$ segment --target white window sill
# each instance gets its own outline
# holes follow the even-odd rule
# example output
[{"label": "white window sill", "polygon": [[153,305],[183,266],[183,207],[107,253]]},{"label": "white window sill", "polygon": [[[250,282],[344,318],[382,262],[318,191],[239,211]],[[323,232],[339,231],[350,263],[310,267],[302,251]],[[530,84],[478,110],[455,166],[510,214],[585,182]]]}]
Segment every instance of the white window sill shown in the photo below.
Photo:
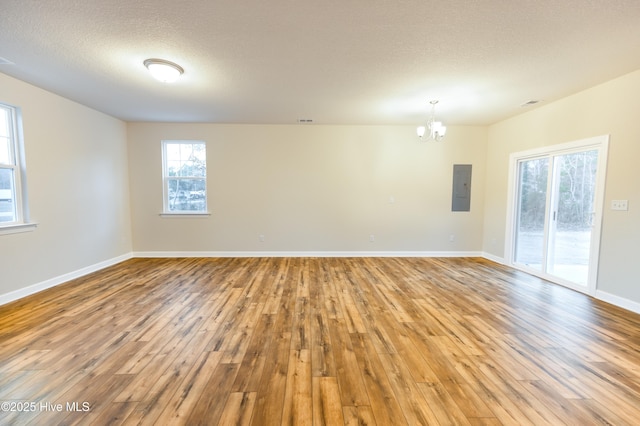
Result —
[{"label": "white window sill", "polygon": [[163,217],[174,218],[178,218],[182,217],[183,218],[187,217],[204,218],[211,216],[211,212],[193,212],[195,213],[187,212],[172,212],[170,213],[160,213],[160,216]]},{"label": "white window sill", "polygon": [[35,230],[37,226],[37,223],[22,223],[20,224],[16,224],[6,225],[0,226],[0,235],[13,234],[17,233],[30,232]]}]

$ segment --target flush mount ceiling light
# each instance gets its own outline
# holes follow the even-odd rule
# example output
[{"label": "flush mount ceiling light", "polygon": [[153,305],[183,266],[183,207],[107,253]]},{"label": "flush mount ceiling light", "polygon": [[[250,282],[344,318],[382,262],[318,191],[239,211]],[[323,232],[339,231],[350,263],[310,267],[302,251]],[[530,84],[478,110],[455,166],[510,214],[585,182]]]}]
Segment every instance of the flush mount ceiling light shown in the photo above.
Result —
[{"label": "flush mount ceiling light", "polygon": [[176,81],[180,75],[184,73],[184,69],[180,66],[172,62],[165,60],[152,58],[144,61],[144,64],[154,78],[162,82],[172,83]]},{"label": "flush mount ceiling light", "polygon": [[[439,121],[435,121],[435,107],[439,100],[431,100],[430,103],[432,107],[431,109],[431,113],[425,126],[421,126],[417,128],[417,134],[420,139],[427,140],[439,141],[443,139],[446,133],[446,127]],[[427,130],[429,131],[428,135],[424,136]]]}]

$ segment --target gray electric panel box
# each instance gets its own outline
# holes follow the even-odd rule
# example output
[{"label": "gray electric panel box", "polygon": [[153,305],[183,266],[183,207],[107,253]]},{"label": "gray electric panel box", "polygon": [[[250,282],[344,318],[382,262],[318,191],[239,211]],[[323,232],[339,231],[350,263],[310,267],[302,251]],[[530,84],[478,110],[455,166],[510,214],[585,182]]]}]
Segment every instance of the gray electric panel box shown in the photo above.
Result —
[{"label": "gray electric panel box", "polygon": [[453,165],[453,179],[452,202],[452,211],[470,211],[471,180],[472,172],[472,165]]}]

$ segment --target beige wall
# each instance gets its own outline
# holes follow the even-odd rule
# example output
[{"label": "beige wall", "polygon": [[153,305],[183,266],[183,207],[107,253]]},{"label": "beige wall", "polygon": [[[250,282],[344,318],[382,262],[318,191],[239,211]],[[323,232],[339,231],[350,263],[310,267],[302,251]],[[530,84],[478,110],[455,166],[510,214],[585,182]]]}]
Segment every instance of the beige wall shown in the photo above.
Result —
[{"label": "beige wall", "polygon": [[[223,252],[238,251],[325,252],[365,251],[392,252],[408,251],[451,252],[480,251],[482,247],[483,206],[486,141],[486,129],[481,127],[450,127],[445,143],[419,143],[413,127],[399,126],[245,125],[130,123],[128,129],[134,252]],[[167,218],[158,216],[162,209],[161,144],[162,139],[200,139],[207,142],[209,204],[212,215],[206,218]],[[470,213],[451,213],[452,168],[458,164],[473,164],[472,204]],[[265,235],[265,242],[259,242],[259,235]],[[375,242],[368,241],[371,234],[375,235]],[[455,242],[448,241],[453,233]]]},{"label": "beige wall", "polygon": [[131,252],[131,244],[126,141],[126,126],[123,122],[0,73],[0,101],[22,108],[30,212],[32,221],[39,223],[36,231],[0,236],[0,296],[88,267]]},{"label": "beige wall", "polygon": [[[504,257],[504,248],[508,168],[508,160],[511,153],[547,145],[552,145],[606,134],[610,135],[607,179],[606,183],[598,282],[599,291],[640,303],[639,275],[635,266],[640,240],[640,137],[639,113],[640,109],[640,71],[627,75],[505,121],[490,126],[488,138],[486,186],[484,225],[484,250],[493,256]],[[629,211],[624,212],[610,210],[611,201],[616,199],[629,199]]]},{"label": "beige wall", "polygon": [[[22,107],[23,113],[31,216],[40,226],[33,232],[0,236],[0,296],[134,252],[406,252],[484,252],[499,259],[504,256],[508,161],[510,153],[605,134],[611,134],[598,286],[599,291],[640,304],[640,288],[633,260],[640,237],[640,167],[640,127],[636,113],[640,110],[640,75],[639,71],[485,128],[450,126],[445,143],[419,143],[409,126],[235,125],[150,123],[125,123],[0,73],[0,100]],[[162,203],[160,140],[164,139],[202,139],[208,143],[210,217],[204,218],[160,218]],[[471,213],[450,212],[452,164],[474,164]],[[610,211],[612,199],[629,199],[629,212]]]}]

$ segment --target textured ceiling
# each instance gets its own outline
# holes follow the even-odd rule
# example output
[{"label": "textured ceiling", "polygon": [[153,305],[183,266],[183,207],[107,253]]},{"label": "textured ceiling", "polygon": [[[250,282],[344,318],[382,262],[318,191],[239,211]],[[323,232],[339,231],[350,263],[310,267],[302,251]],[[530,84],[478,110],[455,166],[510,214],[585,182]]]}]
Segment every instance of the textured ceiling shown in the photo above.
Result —
[{"label": "textured ceiling", "polygon": [[[447,124],[489,124],[524,111],[520,105],[532,99],[548,102],[640,68],[640,0],[461,0],[439,1],[415,0],[264,0],[2,0],[0,11],[0,56],[13,63],[0,65],[0,71],[124,120],[238,123],[294,123],[299,119],[311,119],[320,124],[417,124],[425,119],[431,98],[440,100],[436,114]],[[142,62],[151,56],[179,63],[186,72],[175,84],[163,84],[151,79]]]}]

